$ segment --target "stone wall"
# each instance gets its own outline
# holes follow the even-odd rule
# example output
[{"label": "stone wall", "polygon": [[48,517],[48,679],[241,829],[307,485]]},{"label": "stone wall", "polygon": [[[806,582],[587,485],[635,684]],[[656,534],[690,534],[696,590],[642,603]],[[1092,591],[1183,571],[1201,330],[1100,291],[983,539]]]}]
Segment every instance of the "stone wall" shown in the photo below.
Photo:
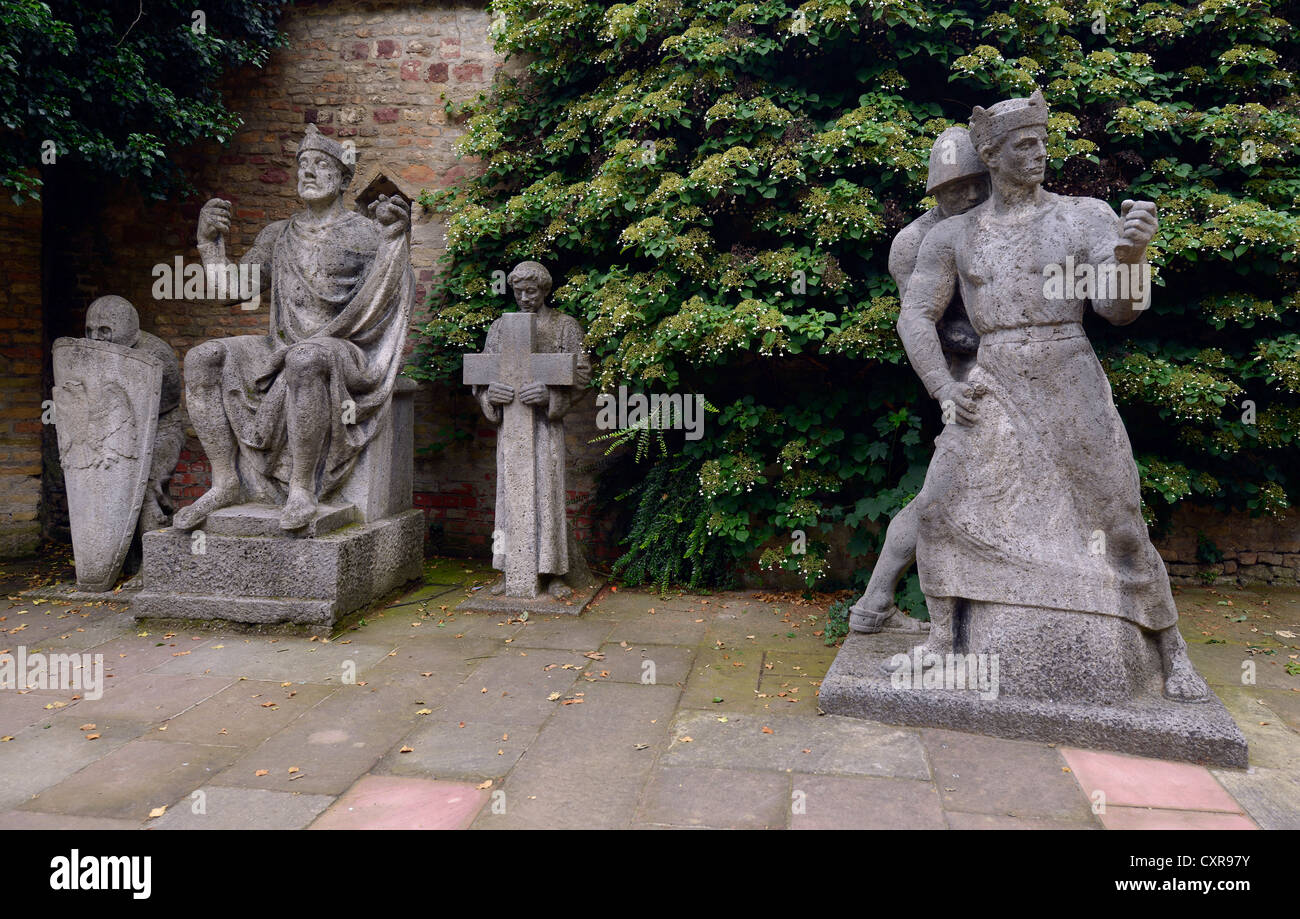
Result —
[{"label": "stone wall", "polygon": [[1184,503],[1176,509],[1168,535],[1158,540],[1157,545],[1175,584],[1269,584],[1295,587],[1300,581],[1300,511],[1292,507],[1282,518],[1266,517],[1251,518],[1243,514],[1224,515],[1210,508]]},{"label": "stone wall", "polygon": [[32,200],[17,208],[6,195],[0,197],[0,311],[0,557],[22,556],[33,552],[40,541],[41,463],[42,432],[41,415],[43,358],[46,350],[42,332],[41,303],[42,248],[41,243],[41,202]]}]

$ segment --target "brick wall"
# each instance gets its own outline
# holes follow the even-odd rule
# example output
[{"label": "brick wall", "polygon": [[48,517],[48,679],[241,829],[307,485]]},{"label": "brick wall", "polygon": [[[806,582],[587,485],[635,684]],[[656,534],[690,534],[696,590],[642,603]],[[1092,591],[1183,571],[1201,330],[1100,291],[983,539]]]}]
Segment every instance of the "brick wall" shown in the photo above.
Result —
[{"label": "brick wall", "polygon": [[0,311],[0,557],[22,556],[34,551],[40,539],[40,525],[42,424],[41,420],[43,341],[41,309],[41,203],[34,200],[16,208],[7,196],[0,196]]},{"label": "brick wall", "polygon": [[1300,511],[1292,507],[1282,518],[1264,517],[1252,518],[1241,514],[1223,515],[1210,508],[1184,504],[1176,508],[1169,534],[1156,542],[1174,583],[1265,584],[1295,587],[1300,581]]}]

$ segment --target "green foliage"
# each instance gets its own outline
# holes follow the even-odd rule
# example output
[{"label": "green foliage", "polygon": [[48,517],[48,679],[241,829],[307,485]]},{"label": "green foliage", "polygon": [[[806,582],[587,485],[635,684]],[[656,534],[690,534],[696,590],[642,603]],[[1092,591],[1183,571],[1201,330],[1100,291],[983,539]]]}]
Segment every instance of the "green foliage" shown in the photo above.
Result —
[{"label": "green foliage", "polygon": [[825,646],[833,646],[837,644],[849,634],[849,609],[853,602],[852,598],[845,598],[835,602],[828,608],[827,612],[823,638]]},{"label": "green foliage", "polygon": [[726,544],[710,537],[707,526],[709,509],[698,490],[698,467],[689,461],[678,458],[666,458],[651,467],[639,484],[619,498],[635,498],[637,502],[627,537],[622,541],[630,549],[613,564],[613,573],[629,585],[653,584],[661,593],[673,583],[692,589],[727,586],[732,576],[732,554]]},{"label": "green foliage", "polygon": [[4,0],[0,5],[0,185],[9,189],[16,203],[39,196],[40,172],[70,167],[92,177],[134,178],[148,194],[159,197],[187,183],[167,156],[168,150],[204,139],[223,142],[240,126],[240,118],[225,107],[217,83],[223,72],[246,64],[262,66],[272,48],[284,43],[275,28],[284,0],[210,0],[199,5],[187,0],[89,2],[85,0]]},{"label": "green foliage", "polygon": [[[810,584],[823,572],[827,548],[818,539],[837,521],[856,529],[851,551],[869,553],[878,539],[859,524],[887,519],[919,490],[939,418],[910,370],[895,330],[899,299],[885,264],[890,238],[925,209],[924,181],[930,145],[943,128],[967,119],[971,106],[1042,88],[1051,107],[1048,189],[1105,199],[1150,198],[1160,207],[1161,230],[1149,251],[1158,282],[1149,316],[1122,330],[1090,319],[1090,330],[1131,433],[1150,523],[1187,498],[1280,514],[1300,492],[1293,456],[1300,419],[1300,288],[1300,126],[1294,82],[1297,53],[1294,7],[1277,0],[1208,0],[1194,5],[1130,0],[951,0],[811,0],[805,3],[647,0],[609,5],[571,0],[492,0],[500,49],[527,62],[526,80],[503,79],[492,96],[453,111],[467,126],[461,149],[482,161],[482,177],[423,200],[449,212],[447,262],[431,295],[433,315],[418,352],[422,376],[448,379],[506,304],[489,279],[524,257],[544,260],[557,280],[555,303],[587,324],[597,386],[702,392],[722,409],[701,440],[683,445],[708,502],[708,533],[738,557],[801,572]],[[795,529],[809,537],[805,555],[793,553]]]}]

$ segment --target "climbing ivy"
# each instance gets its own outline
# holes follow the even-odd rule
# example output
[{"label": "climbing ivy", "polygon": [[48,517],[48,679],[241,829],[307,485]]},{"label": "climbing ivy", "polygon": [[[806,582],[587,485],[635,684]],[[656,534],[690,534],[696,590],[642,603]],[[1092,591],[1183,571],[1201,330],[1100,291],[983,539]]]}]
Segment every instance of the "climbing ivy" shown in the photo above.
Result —
[{"label": "climbing ivy", "polygon": [[[460,149],[481,162],[481,176],[423,200],[448,212],[446,263],[431,293],[432,320],[424,329],[417,359],[425,379],[448,379],[507,302],[493,274],[526,257],[546,261],[556,279],[555,303],[587,324],[597,386],[701,392],[721,408],[700,440],[680,443],[704,501],[681,526],[726,545],[729,558],[800,571],[810,584],[824,572],[834,523],[851,528],[853,554],[876,548],[876,530],[920,488],[938,413],[915,381],[894,328],[900,303],[885,262],[891,237],[932,203],[923,192],[929,148],[942,129],[967,120],[971,106],[1042,89],[1050,106],[1048,189],[1062,194],[1155,200],[1162,226],[1149,252],[1158,284],[1149,315],[1124,330],[1088,324],[1138,455],[1147,520],[1154,525],[1183,499],[1280,515],[1300,491],[1294,458],[1300,422],[1300,296],[1296,292],[1300,212],[1300,107],[1295,92],[1297,8],[1277,0],[1211,0],[1193,5],[1129,0],[812,0],[806,3],[648,0],[610,5],[569,0],[492,0],[497,48],[526,65],[522,79],[502,75],[493,93],[451,112],[466,126]],[[654,578],[661,569],[644,563],[656,542],[636,538],[626,568]],[[668,467],[656,463],[624,471],[645,483]]]}]

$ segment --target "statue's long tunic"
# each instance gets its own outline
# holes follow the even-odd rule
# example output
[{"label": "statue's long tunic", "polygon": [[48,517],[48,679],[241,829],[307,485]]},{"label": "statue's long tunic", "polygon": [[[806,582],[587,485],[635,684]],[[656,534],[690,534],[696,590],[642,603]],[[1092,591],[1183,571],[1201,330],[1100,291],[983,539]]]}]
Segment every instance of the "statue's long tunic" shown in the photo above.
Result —
[{"label": "statue's long tunic", "polygon": [[[917,266],[954,260],[963,301],[981,344],[967,383],[985,387],[974,425],[948,424],[940,436],[922,494],[917,556],[921,586],[926,595],[1113,615],[1153,630],[1170,626],[1177,617],[1164,566],[1149,538],[1140,510],[1139,478],[1127,435],[1113,401],[1110,385],[1081,325],[1088,298],[1052,299],[1043,294],[1046,266],[1112,260],[1121,221],[1104,201],[1044,194],[1044,205],[1030,219],[995,216],[989,202],[952,219],[948,255],[932,232],[922,246]],[[934,394],[943,360],[936,338],[922,326],[937,320],[946,304],[924,304],[915,274],[899,325],[915,368]],[[1095,297],[1097,311],[1120,318],[1127,307]]]},{"label": "statue's long tunic", "polygon": [[[536,317],[534,353],[570,353],[578,355],[575,386],[548,386],[548,402],[533,408],[535,493],[536,547],[539,574],[564,575],[570,573],[569,530],[567,521],[566,458],[564,415],[581,396],[590,379],[590,361],[583,349],[583,329],[576,319],[552,309]],[[494,530],[506,534],[510,532],[509,508],[505,488],[505,439],[499,432],[496,451],[497,473]],[[502,420],[501,407],[486,402],[486,386],[476,386],[472,389],[487,416],[498,426]],[[483,353],[500,353],[500,319],[490,325]],[[493,568],[505,571],[505,554],[493,552]]]},{"label": "statue's long tunic", "polygon": [[354,212],[346,212],[327,224],[310,227],[299,215],[266,226],[242,262],[260,264],[261,277],[270,279],[270,326],[268,335],[227,338],[222,385],[224,407],[239,444],[240,478],[268,496],[282,498],[291,468],[288,434],[290,396],[283,371],[286,357],[295,349],[313,349],[326,360],[328,400],[324,406],[300,406],[300,411],[325,412],[330,422],[316,475],[317,496],[324,497],[345,480],[361,450],[377,432],[401,367],[403,349],[415,299],[415,283],[409,260],[409,241],[406,233],[390,239],[375,221]]}]

